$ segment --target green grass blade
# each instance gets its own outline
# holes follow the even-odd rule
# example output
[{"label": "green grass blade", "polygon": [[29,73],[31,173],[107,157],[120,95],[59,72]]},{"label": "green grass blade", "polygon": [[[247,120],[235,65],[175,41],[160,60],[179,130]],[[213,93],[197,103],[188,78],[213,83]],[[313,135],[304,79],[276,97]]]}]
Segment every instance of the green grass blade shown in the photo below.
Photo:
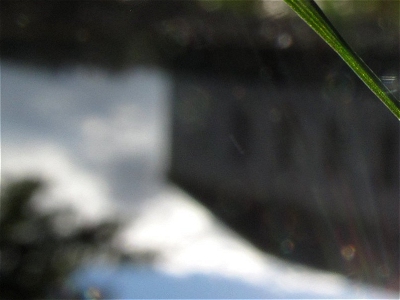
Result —
[{"label": "green grass blade", "polygon": [[400,103],[382,82],[378,77],[365,63],[350,47],[344,40],[318,6],[313,0],[284,0],[319,36],[334,50],[338,53],[338,54],[350,67],[366,85],[387,107],[400,121]]}]

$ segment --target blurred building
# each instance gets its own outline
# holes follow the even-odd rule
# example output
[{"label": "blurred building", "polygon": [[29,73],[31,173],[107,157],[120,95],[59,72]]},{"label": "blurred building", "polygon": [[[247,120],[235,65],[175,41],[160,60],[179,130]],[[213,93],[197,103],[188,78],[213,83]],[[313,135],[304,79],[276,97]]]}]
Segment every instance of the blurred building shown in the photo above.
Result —
[{"label": "blurred building", "polygon": [[[302,24],[287,20],[266,20],[260,27],[267,39],[256,40],[245,32],[219,43],[200,46],[194,42],[175,58],[175,88],[172,100],[172,150],[169,176],[172,180],[193,194],[219,217],[262,249],[292,260],[343,273],[353,278],[386,285],[398,286],[399,246],[399,132],[398,121],[352,72],[339,57]],[[398,50],[398,35],[377,43],[361,43],[359,33],[374,35],[379,25],[366,21],[350,24],[345,34],[350,43],[356,40],[356,48],[366,62],[385,79],[392,79],[388,86],[396,92],[399,61]]]}]

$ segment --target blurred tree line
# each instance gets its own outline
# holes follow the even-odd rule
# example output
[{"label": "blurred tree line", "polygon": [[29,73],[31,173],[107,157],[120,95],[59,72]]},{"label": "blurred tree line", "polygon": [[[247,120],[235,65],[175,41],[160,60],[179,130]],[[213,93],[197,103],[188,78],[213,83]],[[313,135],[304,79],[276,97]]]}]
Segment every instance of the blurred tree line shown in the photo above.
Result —
[{"label": "blurred tree line", "polygon": [[[170,60],[174,58],[187,47],[204,47],[234,43],[244,46],[251,39],[255,45],[264,45],[257,33],[265,26],[264,20],[278,18],[272,14],[273,1],[249,0],[223,0],[161,1],[147,0],[125,1],[118,0],[102,1],[65,1],[31,0],[19,1],[1,0],[0,5],[2,14],[1,21],[1,52],[3,58],[10,58],[53,67],[75,62],[104,67],[116,71],[140,64],[154,64],[169,67]],[[384,28],[386,23],[390,22],[398,24],[398,1],[361,1],[330,1],[318,1],[323,9],[339,28],[350,29],[358,22],[365,23],[375,19],[379,15],[380,26]],[[284,5],[286,13],[278,17],[283,19],[279,26],[283,31],[291,23],[296,29],[301,20]],[[359,33],[362,29],[363,25],[355,28]]]},{"label": "blurred tree line", "polygon": [[74,219],[74,211],[60,210],[49,212],[44,212],[35,206],[34,200],[46,186],[38,179],[26,179],[18,181],[11,182],[1,188],[1,209],[0,228],[1,232],[0,245],[1,260],[0,271],[0,299],[34,299],[57,298],[82,298],[78,295],[83,291],[65,290],[65,283],[71,273],[82,264],[100,257],[113,261],[125,262],[128,260],[136,262],[145,258],[144,256],[127,255],[112,245],[112,241],[122,224],[116,220],[108,220],[92,225],[73,228],[66,228],[67,224],[61,222],[63,218]]}]

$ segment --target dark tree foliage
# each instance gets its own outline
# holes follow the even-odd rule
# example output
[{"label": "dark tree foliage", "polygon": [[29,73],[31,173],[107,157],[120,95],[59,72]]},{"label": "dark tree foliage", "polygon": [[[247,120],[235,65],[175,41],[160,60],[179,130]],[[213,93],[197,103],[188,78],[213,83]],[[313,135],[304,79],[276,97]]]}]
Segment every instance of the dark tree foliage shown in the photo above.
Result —
[{"label": "dark tree foliage", "polygon": [[33,204],[33,199],[44,186],[41,182],[32,178],[7,184],[2,188],[1,199],[1,212],[0,227],[1,231],[0,246],[1,259],[0,272],[0,299],[42,299],[50,297],[60,298],[59,290],[67,276],[81,263],[87,258],[110,251],[112,238],[119,226],[117,222],[105,222],[87,227],[82,227],[72,230],[68,233],[60,231],[55,225],[56,219],[73,213],[62,211],[47,213],[40,212]]}]

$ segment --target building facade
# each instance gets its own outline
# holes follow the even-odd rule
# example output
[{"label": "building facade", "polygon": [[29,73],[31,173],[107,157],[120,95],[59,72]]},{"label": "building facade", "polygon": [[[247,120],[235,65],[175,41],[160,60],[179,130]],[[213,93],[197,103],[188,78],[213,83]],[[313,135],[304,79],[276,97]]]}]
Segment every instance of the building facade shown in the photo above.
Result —
[{"label": "building facade", "polygon": [[[343,273],[353,277],[379,284],[390,284],[398,275],[399,205],[399,127],[396,119],[333,52],[321,43],[310,49],[300,49],[293,46],[287,49],[262,48],[255,53],[254,49],[228,46],[203,49],[190,49],[179,58],[172,103],[172,147],[169,177],[196,197],[227,224],[264,250],[295,261]],[[394,61],[398,61],[398,57],[374,52],[366,56],[367,60],[381,61],[380,68],[388,76],[395,74]]]}]

